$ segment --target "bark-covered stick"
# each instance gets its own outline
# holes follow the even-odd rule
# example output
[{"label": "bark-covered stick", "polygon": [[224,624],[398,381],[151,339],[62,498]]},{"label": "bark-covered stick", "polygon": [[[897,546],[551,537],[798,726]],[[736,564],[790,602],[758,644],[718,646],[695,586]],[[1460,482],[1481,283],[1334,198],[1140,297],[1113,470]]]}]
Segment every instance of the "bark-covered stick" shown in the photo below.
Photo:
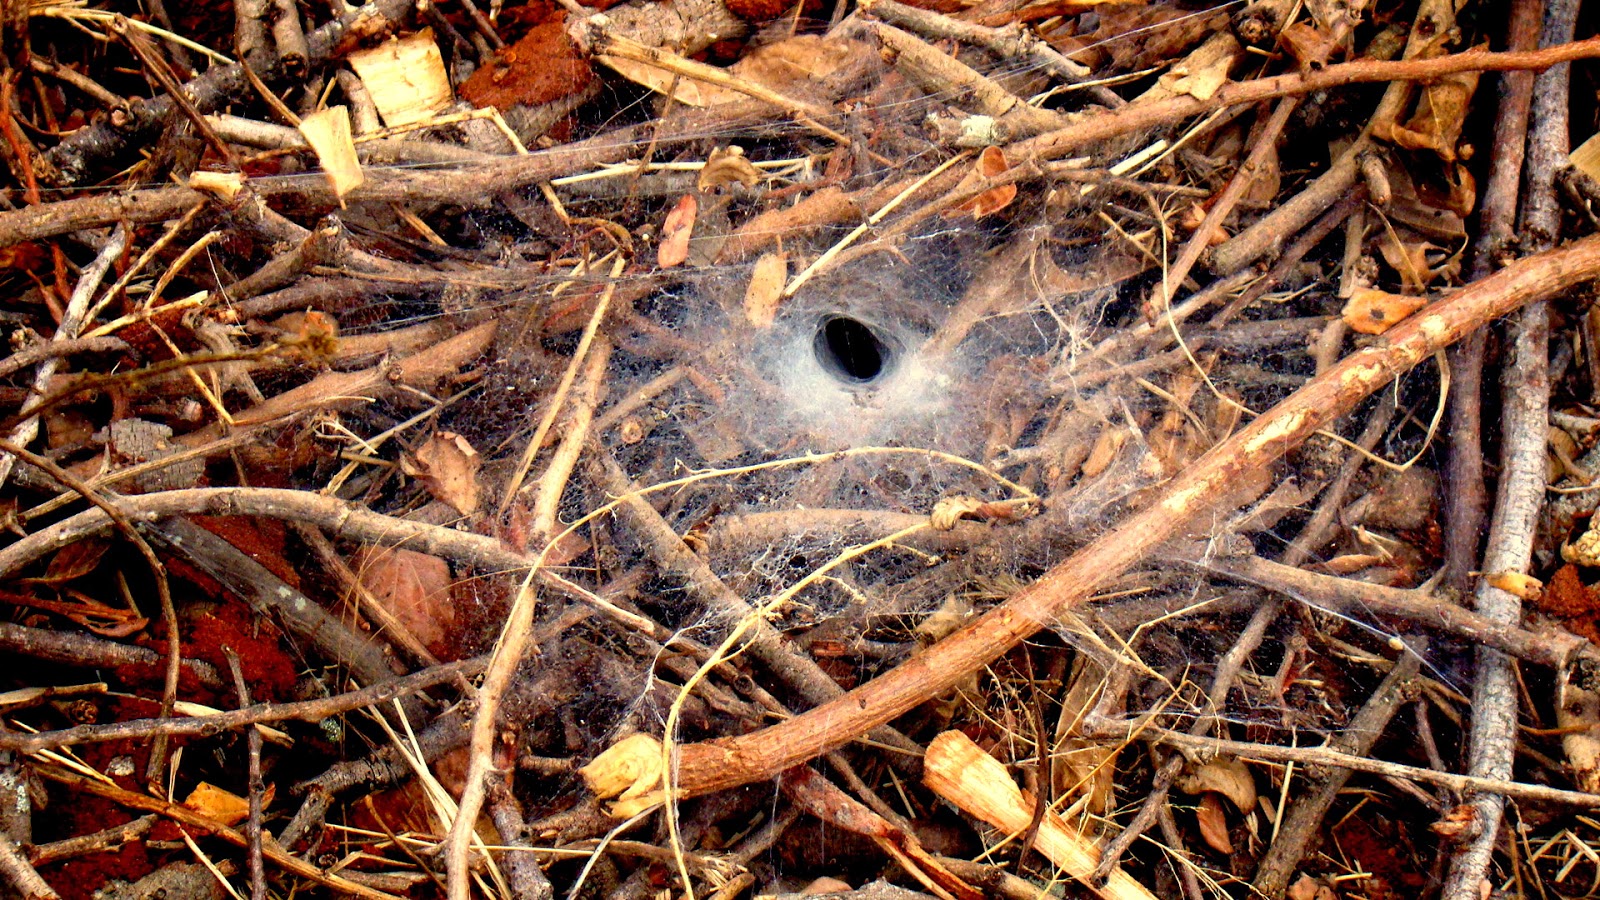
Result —
[{"label": "bark-covered stick", "polygon": [[1386,384],[1485,323],[1600,275],[1600,238],[1589,238],[1562,249],[1522,260],[1431,305],[1388,332],[1380,342],[1343,360],[1207,453],[1165,486],[1155,500],[997,607],[927,651],[840,698],[794,718],[747,735],[689,745],[681,748],[675,788],[680,795],[700,795],[762,780],[838,746],[953,688],[958,682],[1053,622],[1164,543],[1217,510],[1241,475],[1271,464]]}]

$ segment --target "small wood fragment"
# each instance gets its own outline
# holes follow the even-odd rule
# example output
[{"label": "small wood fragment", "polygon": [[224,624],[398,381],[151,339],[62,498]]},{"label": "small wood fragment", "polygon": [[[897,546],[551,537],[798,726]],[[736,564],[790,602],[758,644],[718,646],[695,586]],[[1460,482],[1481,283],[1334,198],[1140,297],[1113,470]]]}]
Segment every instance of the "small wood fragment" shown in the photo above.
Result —
[{"label": "small wood fragment", "polygon": [[[1008,833],[1019,833],[1030,827],[1036,800],[1020,791],[1003,765],[959,731],[946,731],[930,742],[924,761],[924,784],[957,807]],[[1040,821],[1034,846],[1070,876],[1087,883],[1101,856],[1097,845],[1070,826],[1056,813],[1047,811]],[[1088,885],[1103,900],[1154,900],[1155,895],[1118,867],[1102,886]]]}]

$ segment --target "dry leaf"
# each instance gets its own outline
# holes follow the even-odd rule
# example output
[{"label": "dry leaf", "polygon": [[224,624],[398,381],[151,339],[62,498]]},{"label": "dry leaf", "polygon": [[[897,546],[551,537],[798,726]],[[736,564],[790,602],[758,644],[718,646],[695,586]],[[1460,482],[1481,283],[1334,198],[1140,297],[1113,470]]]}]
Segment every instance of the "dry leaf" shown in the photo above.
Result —
[{"label": "dry leaf", "polygon": [[1255,808],[1258,796],[1254,779],[1247,766],[1236,758],[1221,758],[1188,770],[1175,781],[1175,786],[1185,793],[1192,794],[1218,793],[1226,797],[1242,812],[1249,812]]},{"label": "dry leaf", "polygon": [[658,248],[658,265],[662,268],[671,268],[682,264],[688,258],[689,244],[698,211],[698,203],[693,194],[685,194],[668,214],[663,225],[660,244]]},{"label": "dry leaf", "polygon": [[301,121],[299,129],[317,156],[342,207],[345,194],[364,183],[364,174],[357,156],[352,134],[350,117],[347,107],[341,105],[325,108],[307,116]]},{"label": "dry leaf", "polygon": [[[206,782],[200,782],[183,802],[182,806],[223,825],[231,826],[244,820],[249,814],[249,802],[247,798],[236,795]],[[263,807],[270,804],[274,791],[269,785],[263,798]]]},{"label": "dry leaf", "polygon": [[715,149],[702,169],[697,180],[697,189],[702,192],[708,192],[737,181],[747,187],[753,187],[761,182],[763,177],[760,171],[745,157],[743,149],[736,146]]},{"label": "dry leaf", "polygon": [[[970,211],[975,219],[1001,211],[1013,201],[1018,192],[1016,184],[1003,184],[989,189],[961,204],[946,211],[945,218],[954,218]],[[966,176],[956,190],[961,191],[1002,175],[1010,168],[1002,150],[996,146],[988,146],[981,152],[973,170]]]},{"label": "dry leaf", "polygon": [[755,265],[744,297],[744,310],[747,320],[757,328],[768,328],[774,320],[788,276],[787,253],[782,251],[770,251],[760,256]]},{"label": "dry leaf", "polygon": [[1304,21],[1297,21],[1282,29],[1278,36],[1280,44],[1302,70],[1321,68],[1327,64],[1340,47],[1326,32]]},{"label": "dry leaf", "polygon": [[470,515],[478,509],[480,492],[478,477],[482,459],[463,436],[452,432],[436,432],[413,454],[402,456],[402,469],[406,474],[421,481],[434,498],[448,504],[463,515]]},{"label": "dry leaf", "polygon": [[1403,126],[1394,126],[1389,137],[1398,145],[1410,150],[1430,149],[1447,163],[1457,160],[1456,146],[1466,119],[1468,108],[1481,74],[1474,71],[1446,75],[1422,85],[1420,98],[1413,118]]},{"label": "dry leaf", "polygon": [[805,96],[812,93],[811,85],[826,78],[853,61],[866,58],[874,51],[864,42],[813,35],[801,35],[777,41],[748,53],[730,67],[730,72],[745,80],[791,96]]},{"label": "dry leaf", "polygon": [[1196,811],[1197,821],[1202,838],[1214,850],[1224,855],[1231,855],[1234,849],[1229,832],[1226,814],[1219,795],[1213,792],[1207,792],[1201,799]]},{"label": "dry leaf", "polygon": [[702,108],[718,104],[749,100],[748,95],[712,84],[705,83],[689,78],[683,78],[668,70],[637,61],[604,55],[594,57],[625,78],[658,93],[671,96],[676,103],[695,108]]},{"label": "dry leaf", "polygon": [[1381,334],[1428,303],[1425,298],[1405,296],[1369,288],[1362,288],[1354,291],[1342,312],[1342,318],[1351,329],[1364,334]]},{"label": "dry leaf", "polygon": [[452,575],[448,563],[441,558],[406,549],[367,547],[358,551],[352,560],[352,567],[373,599],[391,613],[420,641],[436,653],[448,647],[456,619],[456,607],[451,598]]},{"label": "dry leaf", "polygon": [[385,124],[392,127],[428,120],[444,110],[454,101],[454,93],[432,30],[426,28],[414,34],[390,40],[374,48],[351,52],[348,57],[349,62],[367,88]]}]

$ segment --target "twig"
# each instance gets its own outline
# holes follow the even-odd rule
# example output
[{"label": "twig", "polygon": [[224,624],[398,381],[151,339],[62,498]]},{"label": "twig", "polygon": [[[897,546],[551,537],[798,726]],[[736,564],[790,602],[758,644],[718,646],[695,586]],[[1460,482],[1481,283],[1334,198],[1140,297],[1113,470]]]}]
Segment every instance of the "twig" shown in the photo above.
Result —
[{"label": "twig", "polygon": [[[1449,449],[1444,496],[1444,582],[1464,594],[1470,589],[1470,574],[1477,566],[1487,508],[1481,428],[1482,374],[1488,333],[1479,329],[1450,352],[1449,359],[1454,385],[1450,398]],[[1529,111],[1535,79],[1532,72],[1506,72],[1499,78],[1499,107],[1495,123],[1490,171],[1484,186],[1479,221],[1479,234],[1473,245],[1468,280],[1478,280],[1493,271],[1511,241],[1526,140]],[[1537,47],[1542,0],[1513,0],[1509,18],[1507,47],[1513,51]]]},{"label": "twig", "polygon": [[[1515,331],[1513,358],[1502,374],[1502,458],[1498,493],[1481,571],[1489,573],[1527,573],[1545,494],[1550,387],[1548,310],[1545,302],[1534,302],[1521,312]],[[1567,155],[1570,66],[1547,69],[1536,78],[1530,119],[1527,184],[1522,203],[1522,226],[1535,250],[1553,246],[1559,232],[1559,212],[1553,178]],[[1468,753],[1470,774],[1484,778],[1510,779],[1517,740],[1518,680],[1514,661],[1494,649],[1478,649]],[[1481,831],[1453,855],[1442,894],[1443,900],[1467,900],[1478,897],[1498,839],[1505,797],[1484,791],[1469,800]],[[1521,598],[1484,580],[1474,594],[1479,613],[1510,625],[1521,618]],[[1540,43],[1549,46],[1570,40],[1576,26],[1578,0],[1553,0],[1546,8]]]},{"label": "twig", "polygon": [[1566,632],[1536,632],[1491,619],[1452,603],[1448,598],[1419,589],[1407,590],[1317,573],[1252,556],[1230,558],[1205,555],[1197,550],[1191,553],[1179,552],[1178,558],[1188,564],[1289,595],[1315,609],[1342,615],[1375,614],[1402,618],[1474,644],[1489,647],[1529,663],[1561,670],[1599,652],[1586,639]]},{"label": "twig", "polygon": [[1298,765],[1334,767],[1411,781],[1438,785],[1461,792],[1494,792],[1532,803],[1584,809],[1600,808],[1600,794],[1558,789],[1540,785],[1471,776],[1410,766],[1344,753],[1324,747],[1292,747],[1203,737],[1157,727],[1136,724],[1115,726],[1115,735],[1104,731],[1106,738],[1127,739],[1135,735],[1193,751],[1270,762],[1292,762]]},{"label": "twig", "polygon": [[80,725],[65,729],[35,733],[0,732],[0,749],[10,749],[25,753],[89,743],[136,739],[157,735],[180,736],[210,736],[229,730],[257,724],[287,721],[316,722],[353,710],[381,704],[477,673],[484,667],[485,659],[481,657],[440,665],[382,683],[327,697],[283,703],[261,703],[225,712],[187,718],[145,719],[95,725]]},{"label": "twig", "polygon": [[[252,727],[247,730],[247,773],[248,811],[244,835],[248,843],[247,857],[251,888],[251,900],[265,900],[266,894],[265,874],[262,853],[262,797],[264,789],[261,770],[262,737],[259,730]],[[238,654],[225,646],[224,651],[232,674],[240,709],[250,705],[250,693]]]},{"label": "twig", "polygon": [[950,689],[970,672],[1001,655],[1126,570],[1226,494],[1239,474],[1269,464],[1377,389],[1485,322],[1600,274],[1600,237],[1519,262],[1426,308],[1387,333],[1385,343],[1357,352],[1310,382],[1247,427],[1216,446],[1160,490],[1151,504],[1046,573],[1042,578],[926,652],[835,701],[753,734],[681,748],[680,787],[689,797],[756,781],[832,748]]},{"label": "twig", "polygon": [[9,835],[0,832],[0,875],[26,900],[61,900],[54,889],[50,887],[32,866]]},{"label": "twig", "polygon": [[[1349,769],[1335,769],[1327,774],[1311,791],[1302,793],[1284,818],[1257,871],[1253,884],[1254,889],[1272,900],[1282,897],[1294,872],[1301,862],[1307,848],[1315,838],[1325,816],[1350,776]],[[1359,757],[1367,756],[1406,696],[1406,686],[1420,672],[1422,647],[1402,649],[1399,659],[1368,701],[1346,727],[1328,742],[1329,749]]]},{"label": "twig", "polygon": [[[91,297],[112,264],[125,250],[128,237],[126,229],[118,227],[91,264],[83,270],[52,341],[59,342],[77,339],[84,323]],[[54,356],[41,361],[32,381],[32,394],[22,405],[21,414],[27,414],[41,408],[44,397],[59,366],[60,357]],[[29,415],[12,428],[7,438],[11,443],[24,446],[32,442],[39,432],[38,415]],[[0,458],[0,486],[7,481],[15,464],[15,457],[4,453]]]},{"label": "twig", "polygon": [[[240,848],[248,847],[248,843],[243,834],[212,819],[178,804],[128,791],[117,786],[88,778],[48,765],[39,765],[36,770],[43,776],[76,790],[102,797],[129,808],[156,812],[181,824],[218,837]],[[324,871],[288,853],[275,843],[262,842],[265,858],[287,872],[316,882],[331,889],[370,900],[402,900],[394,895],[375,890],[345,877]]]}]

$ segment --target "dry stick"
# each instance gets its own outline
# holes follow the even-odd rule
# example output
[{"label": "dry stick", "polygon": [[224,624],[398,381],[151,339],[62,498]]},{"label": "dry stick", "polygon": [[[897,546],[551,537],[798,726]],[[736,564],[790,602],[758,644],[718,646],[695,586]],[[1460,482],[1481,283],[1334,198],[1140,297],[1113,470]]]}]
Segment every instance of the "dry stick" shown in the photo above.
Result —
[{"label": "dry stick", "polygon": [[[156,812],[179,823],[216,836],[240,848],[249,846],[243,834],[212,819],[181,805],[129,791],[114,785],[84,777],[53,766],[40,765],[36,769],[41,775],[62,784],[112,801],[128,808]],[[329,873],[290,854],[274,842],[263,842],[263,852],[265,857],[283,870],[342,893],[350,894],[369,900],[402,900],[393,895],[376,890],[342,876]]]},{"label": "dry stick", "polygon": [[533,531],[542,543],[559,532],[558,513],[561,500],[572,472],[588,439],[595,408],[601,396],[603,382],[612,352],[611,342],[603,336],[597,339],[585,363],[581,381],[573,395],[562,440],[539,482],[533,506]]},{"label": "dry stick", "polygon": [[131,27],[125,17],[118,15],[112,19],[109,29],[114,36],[121,40],[139,61],[146,72],[153,77],[205,140],[227,163],[230,169],[237,171],[241,168],[240,160],[231,146],[221,140],[179,84],[165,61],[161,59],[152,42],[142,33]]},{"label": "dry stick", "polygon": [[123,845],[142,838],[160,819],[152,813],[123,824],[88,834],[34,846],[29,850],[29,859],[35,865],[42,865],[91,854],[116,850]]},{"label": "dry stick", "polygon": [[59,900],[59,896],[38,873],[29,862],[13,839],[0,831],[0,875],[26,900]]},{"label": "dry stick", "polygon": [[1202,569],[1285,594],[1317,610],[1347,616],[1362,614],[1399,617],[1475,644],[1490,647],[1532,664],[1564,670],[1582,658],[1594,659],[1600,650],[1586,639],[1565,631],[1536,632],[1494,620],[1462,607],[1447,598],[1425,590],[1392,588],[1349,578],[1320,574],[1253,556],[1230,558],[1208,556],[1200,548],[1175,554],[1179,560]]},{"label": "dry stick", "polygon": [[[1333,769],[1326,774],[1310,793],[1302,793],[1286,815],[1257,871],[1253,884],[1255,891],[1272,900],[1282,897],[1292,876],[1318,832],[1324,818],[1351,775],[1348,769]],[[1424,646],[1417,648],[1405,647],[1396,663],[1368,701],[1346,727],[1327,743],[1330,749],[1357,757],[1366,757],[1405,698],[1405,688],[1419,674]]]},{"label": "dry stick", "polygon": [[[1436,58],[1398,61],[1365,60],[1299,73],[1223,85],[1209,100],[1185,96],[1080,116],[1071,126],[1007,147],[1007,159],[1054,159],[1119,136],[1169,124],[1225,107],[1369,82],[1428,79],[1463,71],[1538,69],[1566,61],[1600,57],[1600,37],[1555,48],[1524,53],[1493,53],[1475,50]],[[582,168],[627,157],[645,132],[641,129],[624,129],[546,151],[442,171],[368,170],[366,183],[347,194],[347,202],[453,202],[476,208],[493,202],[500,191],[545,181]],[[0,246],[120,221],[139,223],[172,218],[206,197],[197,190],[175,187],[84,197],[0,213]],[[769,117],[770,106],[755,102],[688,114],[660,133],[661,141],[689,139]],[[332,190],[321,177],[280,177],[250,182],[262,197],[293,195],[307,205],[336,206]]]},{"label": "dry stick", "polygon": [[[1523,310],[1515,331],[1514,358],[1502,375],[1502,460],[1499,489],[1481,570],[1488,573],[1527,573],[1546,486],[1549,407],[1549,326],[1547,304],[1540,298]],[[1567,157],[1570,66],[1557,66],[1540,74],[1535,83],[1530,122],[1526,189],[1523,195],[1522,228],[1540,250],[1555,243],[1561,218],[1554,191],[1554,174]],[[1511,777],[1517,740],[1518,678],[1514,661],[1496,650],[1478,648],[1468,755],[1471,775],[1505,780]],[[1469,900],[1481,895],[1499,833],[1506,798],[1488,791],[1469,799],[1481,831],[1452,855],[1442,900]],[[1494,620],[1513,624],[1521,619],[1521,598],[1484,580],[1474,593],[1478,612]],[[1579,0],[1555,0],[1546,8],[1541,43],[1548,45],[1570,40],[1575,28]]]},{"label": "dry stick", "polygon": [[[122,253],[126,246],[128,237],[126,229],[119,226],[92,263],[84,269],[65,310],[61,322],[52,338],[53,343],[77,339],[83,327],[92,296],[112,264]],[[32,379],[32,392],[20,411],[25,414],[38,408],[59,366],[60,356],[53,356],[41,362]],[[8,440],[17,445],[28,445],[38,436],[39,420],[35,414],[22,420],[7,436]],[[0,486],[7,481],[15,464],[15,457],[9,454],[0,455]]]},{"label": "dry stick", "polygon": [[[261,770],[262,737],[259,730],[252,727],[247,730],[247,769],[248,813],[244,835],[248,843],[247,859],[251,886],[251,900],[266,900],[265,872],[262,854],[262,796],[264,788]],[[224,650],[233,678],[240,709],[250,706],[250,693],[238,654],[225,646]]]},{"label": "dry stick", "polygon": [[1267,466],[1375,391],[1482,324],[1600,274],[1600,238],[1590,238],[1565,248],[1521,261],[1430,306],[1389,332],[1382,343],[1353,354],[1201,457],[1160,491],[1157,499],[996,608],[918,656],[839,699],[753,734],[685,746],[681,749],[679,784],[684,795],[694,796],[753,782],[812,758],[906,712],[928,697],[938,696],[1059,617],[1139,561],[1155,546],[1174,536],[1227,495],[1241,474]]},{"label": "dry stick", "polygon": [[1298,104],[1298,98],[1288,97],[1279,101],[1257,136],[1255,144],[1208,212],[1205,218],[1186,243],[1178,258],[1163,275],[1158,294],[1150,305],[1152,313],[1159,315],[1168,311],[1178,289],[1184,283],[1193,267],[1207,248],[1247,189],[1251,187],[1265,162],[1276,152],[1278,139]]},{"label": "dry stick", "polygon": [[97,725],[80,725],[65,729],[28,734],[16,732],[0,732],[0,748],[25,753],[89,743],[137,739],[158,735],[186,735],[206,737],[228,730],[257,724],[290,721],[317,722],[353,710],[378,705],[480,672],[487,661],[484,657],[439,665],[383,683],[328,697],[283,703],[261,703],[215,714],[178,719],[143,719]]},{"label": "dry stick", "polygon": [[[1228,693],[1239,672],[1266,636],[1266,631],[1282,612],[1282,601],[1272,598],[1256,609],[1232,646],[1218,662],[1206,697],[1214,713],[1210,716],[1197,716],[1188,732],[1197,736],[1219,723],[1219,715],[1225,708]],[[1316,551],[1338,525],[1337,516],[1364,460],[1360,454],[1351,454],[1344,460],[1338,473],[1323,493],[1316,509],[1283,555],[1283,567],[1294,571]],[[1138,813],[1107,847],[1097,874],[1103,878],[1145,831],[1157,821],[1171,786],[1185,764],[1182,754],[1173,754],[1162,764]],[[1356,443],[1362,449],[1370,452],[1386,432],[1393,417],[1393,406],[1384,405],[1370,417]]]},{"label": "dry stick", "polygon": [[[155,583],[164,625],[167,630],[167,658],[160,712],[161,719],[169,718],[176,702],[182,663],[181,645],[176,612],[165,568],[148,542],[129,519],[108,499],[86,483],[60,467],[55,462],[9,442],[0,441],[0,448],[38,468],[106,514],[128,541],[132,543],[144,559]],[[165,767],[168,745],[165,736],[158,736],[151,746],[146,773],[147,781],[153,786],[159,786],[161,769]]]},{"label": "dry stick", "polygon": [[[1036,34],[1019,26],[989,27],[955,19],[939,13],[890,0],[866,0],[858,5],[860,9],[878,18],[908,28],[930,38],[955,38],[983,47],[1003,61],[1023,59],[1050,72],[1070,84],[1079,85],[1093,78],[1089,68],[1064,56]],[[1093,101],[1114,109],[1126,106],[1127,101],[1104,85],[1090,85],[1084,89]]]},{"label": "dry stick", "polygon": [[[118,667],[160,669],[164,656],[149,648],[119,643],[85,634],[22,626],[0,621],[0,651],[69,666],[105,668]],[[209,688],[220,688],[224,684],[211,664],[196,660],[186,660],[182,667],[201,684]],[[98,509],[94,513],[99,517],[97,531],[109,529],[110,521]]]},{"label": "dry stick", "polygon": [[[1481,429],[1482,373],[1488,333],[1479,329],[1450,352],[1449,360],[1454,386],[1450,399],[1449,452],[1446,473],[1443,582],[1464,594],[1471,586],[1470,572],[1476,570],[1487,508]],[[1526,140],[1529,111],[1535,78],[1532,72],[1505,72],[1499,79],[1499,108],[1492,142],[1490,171],[1484,187],[1479,223],[1468,280],[1477,280],[1489,274],[1511,242]],[[1537,46],[1542,0],[1512,0],[1507,47],[1515,52]]]},{"label": "dry stick", "polygon": [[[504,497],[496,515],[503,519],[517,500],[517,496],[550,430],[561,413],[573,383],[586,359],[615,294],[617,284],[627,264],[627,258],[619,249],[610,274],[570,360],[548,401],[549,407],[538,424],[518,464],[504,490]],[[539,535],[540,541],[548,541],[552,535]]]},{"label": "dry stick", "polygon": [[1274,745],[1194,736],[1183,732],[1139,724],[1119,724],[1112,729],[1102,729],[1095,734],[1114,740],[1146,738],[1210,756],[1226,755],[1245,760],[1292,763],[1303,766],[1335,767],[1374,774],[1386,778],[1437,785],[1456,792],[1490,791],[1534,803],[1581,809],[1600,809],[1600,794],[1553,788],[1541,785],[1485,778],[1411,766],[1344,753],[1324,747],[1301,747]]},{"label": "dry stick", "polygon": [[47,359],[85,353],[104,353],[123,352],[130,349],[128,344],[120,338],[110,337],[98,337],[36,343],[0,361],[0,378],[5,378],[19,370],[39,363]]}]

